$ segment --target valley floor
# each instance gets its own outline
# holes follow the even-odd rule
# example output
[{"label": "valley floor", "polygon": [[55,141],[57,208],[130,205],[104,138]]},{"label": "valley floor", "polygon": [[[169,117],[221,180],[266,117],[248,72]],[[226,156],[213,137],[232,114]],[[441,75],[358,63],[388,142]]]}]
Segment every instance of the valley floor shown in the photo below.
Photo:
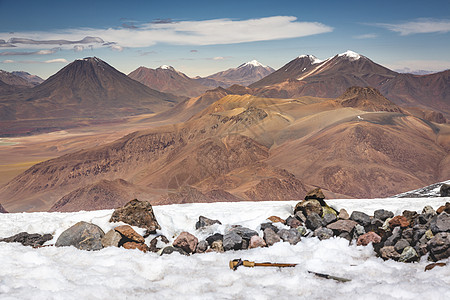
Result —
[{"label": "valley floor", "polygon": [[[194,254],[188,257],[177,254],[159,256],[155,253],[148,253],[120,248],[109,248],[91,252],[78,250],[73,247],[58,248],[50,247],[35,249],[17,244],[0,243],[1,268],[0,273],[0,299],[218,299],[268,299],[293,297],[299,299],[450,299],[450,258],[443,261],[448,265],[424,272],[424,268],[429,263],[424,256],[420,262],[407,264],[377,258],[371,246],[348,245],[348,240],[337,238],[320,241],[316,238],[303,238],[301,242],[294,246],[284,242],[278,243],[271,247],[221,253]],[[181,231],[189,231],[201,239],[215,232],[224,232],[229,226],[237,224],[256,229],[267,217],[274,215],[285,218],[291,214],[297,201],[279,202],[247,202],[154,206],[155,215],[162,228],[159,233],[166,235],[171,242]],[[117,225],[108,222],[113,210],[67,213],[28,213],[0,214],[0,237],[6,237],[24,231],[31,233],[52,233],[54,238],[50,243],[54,243],[63,230],[82,220],[99,225],[105,232]],[[357,199],[327,200],[336,209],[345,208],[350,213],[356,209],[372,215],[374,210],[384,208],[398,214],[405,209],[420,211],[426,204],[436,208],[450,200],[450,198],[393,198],[389,199]],[[295,268],[241,268],[236,271],[229,270],[228,261],[238,258],[261,262],[299,263]],[[200,215],[219,220],[225,225],[215,225],[203,230],[195,230],[195,223]],[[344,283],[317,277],[307,271],[322,272],[352,280]],[[136,229],[140,234],[144,231]]]}]

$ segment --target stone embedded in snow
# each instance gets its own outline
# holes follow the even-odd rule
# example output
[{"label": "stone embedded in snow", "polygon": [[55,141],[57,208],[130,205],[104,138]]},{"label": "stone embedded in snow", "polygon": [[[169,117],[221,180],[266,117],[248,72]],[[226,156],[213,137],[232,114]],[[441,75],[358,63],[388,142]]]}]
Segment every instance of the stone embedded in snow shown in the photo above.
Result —
[{"label": "stone embedded in snow", "polygon": [[305,224],[307,228],[314,231],[316,229],[322,226],[322,219],[319,214],[315,213],[316,212],[311,212],[308,216]]},{"label": "stone embedded in snow", "polygon": [[242,248],[243,238],[236,232],[232,231],[224,235],[223,240],[223,247],[225,251],[235,250],[239,250]]},{"label": "stone embedded in snow", "polygon": [[381,248],[379,252],[380,252],[380,256],[385,260],[391,259],[396,260],[398,260],[400,256],[400,254],[396,251],[394,246],[385,246]]},{"label": "stone embedded in snow", "polygon": [[292,245],[294,245],[298,243],[301,239],[301,233],[299,232],[295,229],[291,228],[292,229],[282,229],[277,232],[277,234],[284,242],[288,242]]},{"label": "stone embedded in snow", "polygon": [[213,242],[212,242],[211,246],[211,250],[216,252],[220,253],[224,252],[223,241],[221,240],[217,240]]},{"label": "stone embedded in snow", "polygon": [[437,234],[426,244],[430,253],[430,257],[435,261],[436,261],[450,257],[450,233],[446,232],[441,232]]},{"label": "stone embedded in snow", "polygon": [[249,248],[252,249],[252,248],[265,247],[266,245],[266,244],[263,238],[257,235],[253,236],[252,236],[249,243]]},{"label": "stone embedded in snow", "polygon": [[237,226],[230,229],[229,232],[234,232],[236,233],[244,239],[248,241],[249,241],[252,236],[257,235],[259,234],[254,230],[245,227],[239,226]]},{"label": "stone embedded in snow", "polygon": [[394,217],[394,213],[390,211],[383,209],[379,209],[375,211],[374,212],[374,218],[379,219],[383,221],[384,221],[388,218],[392,218]]},{"label": "stone embedded in snow", "polygon": [[36,234],[30,234],[26,232],[22,232],[7,238],[0,239],[0,242],[13,243],[15,242],[20,243],[25,246],[30,246],[34,247],[43,245],[46,242],[52,239],[54,237],[50,234],[45,234],[43,235],[35,233]]},{"label": "stone embedded in snow", "polygon": [[350,219],[356,222],[365,227],[366,226],[370,224],[371,222],[370,216],[363,212],[357,211],[353,211],[350,217]]},{"label": "stone embedded in snow", "polygon": [[219,233],[216,233],[206,238],[206,240],[211,247],[212,245],[212,243],[216,241],[221,240],[222,242],[223,238],[223,235]]},{"label": "stone embedded in snow", "polygon": [[366,246],[370,243],[377,243],[381,242],[381,237],[377,234],[373,232],[369,232],[362,235],[358,238],[357,243],[358,246],[363,245],[361,246]]},{"label": "stone embedded in snow", "polygon": [[266,223],[264,223],[260,225],[261,232],[262,231],[263,231],[267,228],[268,228],[272,229],[275,233],[279,231],[279,228],[273,225],[272,223],[268,222]]},{"label": "stone embedded in snow", "polygon": [[169,241],[166,236],[162,235],[159,235],[152,239],[149,244],[149,250],[152,252],[157,252],[168,245],[166,244],[169,244]]},{"label": "stone embedded in snow", "polygon": [[173,243],[173,246],[176,247],[183,249],[185,252],[190,253],[194,253],[197,245],[198,243],[198,239],[193,235],[187,232],[181,232],[179,236],[177,237]]},{"label": "stone embedded in snow", "polygon": [[297,219],[297,218],[290,216],[286,219],[286,225],[290,227],[291,228],[296,228],[302,225],[302,222]]},{"label": "stone embedded in snow", "polygon": [[440,188],[440,196],[443,197],[450,197],[450,184],[448,184],[444,183]]},{"label": "stone embedded in snow", "polygon": [[407,246],[403,251],[398,260],[400,262],[411,262],[419,260],[420,257],[414,248],[410,246]]},{"label": "stone embedded in snow", "polygon": [[315,199],[310,199],[312,200],[305,200],[300,202],[295,206],[294,213],[301,211],[307,218],[311,213],[315,213],[321,216],[323,212],[323,211],[322,207],[319,201]]},{"label": "stone embedded in snow", "polygon": [[182,249],[177,247],[172,246],[168,246],[162,249],[158,252],[160,255],[167,254],[171,254],[175,252],[180,253],[178,254],[189,256],[189,253],[188,253]]},{"label": "stone embedded in snow", "polygon": [[218,220],[213,220],[203,216],[199,216],[199,219],[195,226],[196,229],[199,229],[210,226],[214,224],[218,224],[221,225],[222,223]]},{"label": "stone embedded in snow", "polygon": [[349,233],[351,233],[354,228],[358,223],[352,220],[339,220],[335,222],[328,225],[327,224],[327,228],[331,229],[336,234],[334,235],[339,235],[344,232]]},{"label": "stone embedded in snow", "polygon": [[149,251],[149,247],[146,245],[142,243],[138,243],[133,241],[131,241],[123,244],[122,247],[126,249],[137,249],[143,252],[145,252]]},{"label": "stone embedded in snow", "polygon": [[115,227],[114,230],[124,237],[125,240],[133,241],[139,243],[145,243],[145,239],[132,228],[131,226],[127,225],[120,225],[122,226]]},{"label": "stone embedded in snow", "polygon": [[99,250],[103,248],[101,240],[105,234],[102,229],[98,226],[94,224],[89,223],[81,221],[74,225],[63,232],[61,234],[58,238],[55,244],[56,247],[69,246],[73,246],[81,250]]},{"label": "stone embedded in snow", "polygon": [[203,253],[208,249],[208,245],[209,246],[207,241],[203,240],[198,243],[196,248],[195,253]]},{"label": "stone embedded in snow", "polygon": [[270,246],[274,245],[276,243],[281,241],[280,237],[270,228],[266,228],[264,231],[264,239],[267,245]]},{"label": "stone embedded in snow", "polygon": [[119,247],[120,242],[122,239],[122,235],[113,229],[111,229],[105,234],[101,240],[102,246],[105,247]]},{"label": "stone embedded in snow", "polygon": [[320,239],[321,240],[329,239],[329,238],[333,237],[333,233],[334,234],[332,230],[327,228],[321,227],[314,231],[314,235]]}]

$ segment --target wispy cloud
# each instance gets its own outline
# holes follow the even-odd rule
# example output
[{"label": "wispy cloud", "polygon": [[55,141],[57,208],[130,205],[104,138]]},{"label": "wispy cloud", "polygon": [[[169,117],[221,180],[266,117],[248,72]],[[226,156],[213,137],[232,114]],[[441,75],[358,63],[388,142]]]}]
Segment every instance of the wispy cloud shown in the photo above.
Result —
[{"label": "wispy cloud", "polygon": [[261,41],[277,40],[291,38],[295,38],[331,32],[334,28],[318,22],[299,22],[296,17],[288,16],[274,16],[264,18],[243,20],[223,19],[218,19],[198,21],[186,21],[174,22],[170,19],[157,20],[144,24],[140,24],[138,28],[110,28],[106,29],[88,28],[71,29],[55,32],[16,32],[14,37],[8,39],[10,33],[0,33],[0,39],[8,40],[9,44],[24,48],[39,45],[58,45],[62,47],[80,44],[98,47],[108,43],[114,43],[123,47],[146,47],[161,43],[177,45],[207,45],[230,44]]},{"label": "wispy cloud", "polygon": [[28,64],[46,64],[59,63],[63,63],[67,64],[69,62],[65,59],[63,58],[57,58],[59,59],[55,59],[43,61],[25,60],[16,61],[14,60],[6,60],[2,61],[2,63],[9,64],[13,63]]},{"label": "wispy cloud", "polygon": [[60,48],[55,48],[51,49],[47,49],[36,51],[6,51],[0,52],[0,56],[19,56],[38,55],[48,55],[56,53],[59,49]]},{"label": "wispy cloud", "polygon": [[423,33],[445,33],[450,32],[450,20],[421,19],[418,20],[407,22],[395,24],[383,23],[378,23],[373,25],[385,28],[394,32],[396,32],[403,36],[407,35]]},{"label": "wispy cloud", "polygon": [[352,38],[359,39],[372,39],[378,37],[378,35],[373,33],[368,33],[370,34],[364,34],[355,36]]}]

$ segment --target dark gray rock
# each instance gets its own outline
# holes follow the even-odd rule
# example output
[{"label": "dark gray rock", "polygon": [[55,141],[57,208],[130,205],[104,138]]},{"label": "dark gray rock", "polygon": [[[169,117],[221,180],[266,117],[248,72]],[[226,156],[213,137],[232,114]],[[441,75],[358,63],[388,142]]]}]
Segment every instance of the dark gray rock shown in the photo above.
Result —
[{"label": "dark gray rock", "polygon": [[[248,241],[250,240],[252,236],[257,235],[259,233],[254,230],[245,227],[239,226],[237,226],[230,229],[229,232],[234,232],[240,236],[244,239]],[[225,248],[225,245],[224,246]]]},{"label": "dark gray rock", "polygon": [[402,231],[402,233],[401,238],[406,240],[411,244],[413,239],[414,231],[414,229],[412,228],[407,228]]},{"label": "dark gray rock", "polygon": [[306,217],[303,213],[302,211],[298,211],[295,213],[295,217],[300,221],[303,223],[307,222],[306,221]]},{"label": "dark gray rock", "polygon": [[392,234],[387,238],[384,244],[386,246],[394,246],[397,241],[401,238],[402,231],[400,227],[398,226],[392,230]]},{"label": "dark gray rock", "polygon": [[450,215],[445,212],[442,213],[432,218],[430,222],[430,228],[434,234],[438,233],[439,232],[450,232]]},{"label": "dark gray rock", "polygon": [[358,211],[353,211],[350,217],[350,219],[356,222],[365,227],[371,223],[371,219],[370,216],[362,212]]},{"label": "dark gray rock", "polygon": [[213,220],[203,216],[199,216],[199,219],[195,226],[196,229],[199,229],[204,228],[210,226],[214,224],[223,224],[218,220]]},{"label": "dark gray rock", "polygon": [[412,224],[418,216],[418,213],[415,211],[404,210],[402,214],[407,220],[409,222]]},{"label": "dark gray rock", "polygon": [[243,239],[237,232],[233,231],[230,232],[224,235],[223,240],[223,247],[225,251],[235,250],[239,250],[242,249],[242,245]]},{"label": "dark gray rock", "polygon": [[101,228],[96,225],[82,221],[77,223],[68,229],[61,233],[57,240],[55,244],[56,247],[67,246],[73,246],[81,250],[99,250],[103,248],[101,240],[105,234]]},{"label": "dark gray rock", "polygon": [[288,242],[292,245],[294,245],[298,243],[301,239],[301,233],[296,230],[297,229],[292,228],[290,229],[282,229],[278,231],[278,235],[284,242]]},{"label": "dark gray rock", "polygon": [[175,252],[180,254],[183,255],[189,256],[189,253],[188,253],[182,249],[177,247],[171,246],[167,246],[159,251],[159,254],[162,255],[167,254],[171,254]]},{"label": "dark gray rock", "polygon": [[402,253],[402,252],[406,247],[410,246],[410,244],[407,240],[403,239],[399,239],[395,244],[394,247],[397,252]]},{"label": "dark gray rock", "polygon": [[322,219],[317,213],[313,212],[311,212],[307,217],[306,223],[306,227],[309,229],[314,231],[316,229],[322,226]]},{"label": "dark gray rock", "polygon": [[382,209],[381,209],[374,211],[374,218],[379,219],[383,221],[384,221],[388,218],[392,218],[394,217],[394,213],[390,211]]},{"label": "dark gray rock", "polygon": [[323,218],[322,223],[323,226],[327,226],[327,225],[337,221],[337,218],[335,214],[331,213],[326,213]]},{"label": "dark gray rock", "polygon": [[296,218],[291,216],[289,216],[286,220],[286,225],[290,227],[295,229],[296,228],[302,225],[302,222]]},{"label": "dark gray rock", "polygon": [[307,228],[303,226],[300,226],[295,229],[300,233],[300,234],[302,237],[307,235],[308,233],[308,232]]},{"label": "dark gray rock", "polygon": [[448,184],[444,183],[440,188],[440,196],[443,197],[450,197],[450,184]]},{"label": "dark gray rock", "polygon": [[351,237],[350,233],[346,232],[343,232],[339,234],[338,237],[346,239],[350,242],[352,241],[352,235]]},{"label": "dark gray rock", "polygon": [[450,257],[450,233],[446,232],[440,232],[435,235],[427,244],[428,250],[429,250],[431,259],[435,261],[441,260]]},{"label": "dark gray rock", "polygon": [[261,229],[261,231],[263,231],[267,228],[269,228],[273,230],[274,232],[278,232],[279,229],[270,222],[266,223],[264,223],[260,225]]},{"label": "dark gray rock", "polygon": [[418,229],[414,229],[413,237],[412,238],[411,245],[414,245],[418,243],[420,239],[425,233],[428,230],[425,228],[416,228]]},{"label": "dark gray rock", "polygon": [[223,235],[219,233],[216,233],[206,238],[207,243],[208,241],[209,246],[211,246],[213,242],[218,241],[223,241]]},{"label": "dark gray rock", "polygon": [[314,235],[320,239],[321,240],[328,239],[334,236],[333,230],[327,228],[321,227],[314,231]]},{"label": "dark gray rock", "polygon": [[281,241],[280,237],[270,228],[266,228],[264,231],[264,237],[263,237],[265,241],[268,246],[271,246],[276,243]]},{"label": "dark gray rock", "polygon": [[195,253],[203,253],[208,249],[208,245],[209,246],[207,241],[205,240],[203,240],[198,243],[196,248]]},{"label": "dark gray rock", "polygon": [[34,247],[41,246],[46,242],[52,239],[54,237],[50,234],[45,234],[43,235],[35,233],[36,234],[30,234],[26,232],[22,232],[12,236],[2,239],[0,239],[0,242],[12,243],[15,242],[20,243],[25,246],[30,246]]}]

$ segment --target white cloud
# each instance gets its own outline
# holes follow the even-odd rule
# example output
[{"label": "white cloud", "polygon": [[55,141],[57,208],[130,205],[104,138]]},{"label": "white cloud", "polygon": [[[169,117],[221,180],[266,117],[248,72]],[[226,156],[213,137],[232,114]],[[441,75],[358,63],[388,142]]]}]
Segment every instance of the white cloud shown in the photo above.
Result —
[{"label": "white cloud", "polygon": [[84,50],[84,46],[80,45],[75,45],[73,48],[75,52],[82,52]]},{"label": "white cloud", "polygon": [[403,61],[399,61],[395,63],[386,65],[389,68],[395,70],[408,70],[412,71],[423,70],[436,72],[443,71],[450,68],[450,61],[430,60],[407,60]]},{"label": "white cloud", "polygon": [[223,60],[226,58],[222,57],[214,57],[213,60]]},{"label": "white cloud", "polygon": [[371,33],[370,33],[368,34],[364,34],[356,36],[353,37],[356,39],[372,39],[377,37],[379,35]]},{"label": "white cloud", "polygon": [[123,47],[119,45],[112,45],[111,44],[110,49],[116,51],[121,52],[123,51]]},{"label": "white cloud", "polygon": [[54,43],[62,47],[72,47],[73,43],[80,43],[97,46],[113,43],[122,47],[146,47],[161,43],[180,45],[206,45],[227,44],[295,38],[331,32],[333,28],[318,22],[299,22],[296,17],[288,16],[274,16],[265,18],[241,20],[218,19],[198,21],[162,22],[142,24],[139,28],[115,28],[103,29],[89,28],[71,29],[54,32],[16,32],[12,38],[10,33],[0,33],[0,39],[7,40],[11,43],[16,42],[15,46],[23,48],[37,47],[43,43],[48,44]]},{"label": "white cloud", "polygon": [[65,59],[61,58],[57,59],[54,59],[45,61],[44,63],[67,63],[69,62]]},{"label": "white cloud", "polygon": [[375,25],[385,28],[392,31],[400,33],[400,35],[408,35],[422,33],[445,33],[450,32],[450,20],[439,20],[423,19],[419,19],[419,20],[402,23],[396,24],[379,23]]},{"label": "white cloud", "polygon": [[13,60],[5,60],[1,62],[7,64],[11,63],[15,63],[15,61]]}]

